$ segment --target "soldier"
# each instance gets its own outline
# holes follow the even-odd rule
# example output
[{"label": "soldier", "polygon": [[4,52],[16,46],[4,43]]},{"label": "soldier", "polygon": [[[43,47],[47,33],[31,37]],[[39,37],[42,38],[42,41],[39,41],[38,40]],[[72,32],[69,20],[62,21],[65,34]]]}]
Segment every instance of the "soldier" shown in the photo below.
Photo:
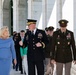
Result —
[{"label": "soldier", "polygon": [[53,36],[52,47],[52,61],[50,62],[55,63],[56,63],[56,69],[57,75],[62,75],[63,69],[63,64],[65,67],[65,75],[72,75],[70,73],[72,61],[74,61],[75,65],[76,63],[76,51],[75,44],[74,35],[72,31],[66,29],[68,28],[66,28],[67,26],[68,21],[63,19],[59,21],[60,27],[60,29],[54,32]]},{"label": "soldier", "polygon": [[37,69],[37,75],[44,75],[44,65],[43,61],[44,59],[44,55],[45,47],[47,43],[47,37],[45,33],[45,31],[41,30],[36,28],[36,21],[38,20],[28,19],[27,18],[27,22],[29,30],[26,32],[24,40],[24,42],[23,44],[20,40],[20,45],[23,45],[24,43],[25,47],[28,46],[27,56],[28,64],[28,75],[36,75],[35,72],[35,65]]},{"label": "soldier", "polygon": [[47,34],[48,42],[47,46],[46,44],[45,55],[45,72],[46,70],[45,75],[49,75],[49,74],[53,75],[53,73],[54,65],[51,63],[50,62],[51,59],[50,58],[52,54],[51,46],[52,48],[51,44],[52,46],[52,40],[54,29],[54,28],[55,27],[51,26],[47,28],[47,32],[48,36]]}]

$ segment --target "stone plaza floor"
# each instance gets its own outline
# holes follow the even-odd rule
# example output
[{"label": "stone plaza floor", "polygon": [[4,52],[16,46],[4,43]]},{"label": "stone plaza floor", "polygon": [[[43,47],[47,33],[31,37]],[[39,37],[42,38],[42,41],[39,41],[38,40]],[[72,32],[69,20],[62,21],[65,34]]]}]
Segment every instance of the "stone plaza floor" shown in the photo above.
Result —
[{"label": "stone plaza floor", "polygon": [[10,75],[23,75],[25,74],[20,74],[20,71],[16,71],[13,69],[11,69],[11,71]]},{"label": "stone plaza floor", "polygon": [[[20,74],[20,71],[15,71],[15,70],[11,68],[11,70],[10,75],[23,75],[25,74]],[[76,75],[76,64],[75,66],[72,62],[71,74],[72,75]],[[54,74],[52,75],[56,75],[56,68],[55,70],[56,66],[55,66],[54,70]],[[63,75],[65,75],[64,71],[66,70],[64,68],[63,70]]]}]

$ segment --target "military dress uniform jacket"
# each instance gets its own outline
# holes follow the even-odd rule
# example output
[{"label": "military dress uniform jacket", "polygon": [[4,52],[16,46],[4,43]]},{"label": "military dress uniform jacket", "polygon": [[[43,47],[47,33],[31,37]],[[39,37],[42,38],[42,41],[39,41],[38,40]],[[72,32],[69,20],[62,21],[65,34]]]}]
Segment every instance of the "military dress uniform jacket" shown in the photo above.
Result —
[{"label": "military dress uniform jacket", "polygon": [[73,61],[71,60],[76,60],[76,53],[75,42],[73,32],[72,32],[68,30],[66,30],[66,33],[62,33],[61,30],[57,30],[59,31],[55,31],[53,35],[52,48],[52,60],[53,58],[56,62],[65,63]]},{"label": "military dress uniform jacket", "polygon": [[45,58],[51,58],[52,52],[51,48],[52,46],[51,47],[52,43],[52,38],[54,37],[49,35],[47,36],[48,40],[48,44],[46,45],[45,52]]},{"label": "military dress uniform jacket", "polygon": [[[37,29],[36,30],[35,34],[32,34],[31,31],[27,31],[26,35],[25,33],[24,44],[26,46],[28,46],[27,57],[30,61],[40,61],[44,60],[44,56],[45,48],[46,45],[48,40],[47,39],[47,35],[46,37],[45,31]],[[36,47],[36,43],[38,43],[39,42],[43,45],[40,47]]]}]

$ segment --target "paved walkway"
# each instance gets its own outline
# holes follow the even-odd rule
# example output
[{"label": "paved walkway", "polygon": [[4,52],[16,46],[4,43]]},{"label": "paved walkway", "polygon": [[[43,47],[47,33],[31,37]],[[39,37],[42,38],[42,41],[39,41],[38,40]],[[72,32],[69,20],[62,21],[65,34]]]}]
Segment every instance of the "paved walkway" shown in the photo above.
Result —
[{"label": "paved walkway", "polygon": [[[16,71],[13,69],[11,69],[11,71],[10,75],[23,75],[25,74],[20,74],[20,71]],[[76,65],[72,64],[71,75],[76,75]],[[56,75],[55,70],[54,68],[54,75]],[[63,71],[65,71],[64,68]],[[63,75],[65,75],[64,72]]]},{"label": "paved walkway", "polygon": [[23,75],[25,74],[20,74],[20,71],[16,71],[12,69],[10,75]]}]

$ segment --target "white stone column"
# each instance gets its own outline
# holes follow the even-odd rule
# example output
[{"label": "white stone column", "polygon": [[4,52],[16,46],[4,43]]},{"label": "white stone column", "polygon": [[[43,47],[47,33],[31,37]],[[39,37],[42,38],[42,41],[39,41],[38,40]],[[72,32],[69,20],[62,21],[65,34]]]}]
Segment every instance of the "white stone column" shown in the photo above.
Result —
[{"label": "white stone column", "polygon": [[3,9],[2,11],[3,7],[2,4],[3,6],[2,1],[3,0],[0,0],[0,29],[3,25]]},{"label": "white stone column", "polygon": [[73,17],[74,23],[74,31],[75,35],[74,33],[75,37],[75,41],[76,39],[76,0],[73,0],[73,7],[74,17],[73,15],[74,19]]},{"label": "white stone column", "polygon": [[28,0],[28,18],[31,19],[32,17],[32,1],[34,0]]},{"label": "white stone column", "polygon": [[26,24],[27,21],[26,20],[28,16],[28,12],[27,14],[28,11],[27,6],[28,8],[27,0],[23,0],[23,3],[22,0],[20,0],[19,3],[18,7],[19,11],[18,15],[19,13],[19,31],[24,30],[26,30],[27,22]]},{"label": "white stone column", "polygon": [[57,0],[57,3],[56,1],[57,4],[56,5],[57,9],[56,7],[57,15],[57,20],[56,18],[57,22],[56,25],[57,23],[57,27],[59,27],[58,22],[61,18],[62,20],[62,0]]},{"label": "white stone column", "polygon": [[18,25],[19,21],[19,17],[18,6],[19,0],[13,0],[13,31],[15,31],[19,32],[19,25],[18,27],[19,23]]},{"label": "white stone column", "polygon": [[47,0],[42,0],[42,27],[44,30],[47,25]]}]

